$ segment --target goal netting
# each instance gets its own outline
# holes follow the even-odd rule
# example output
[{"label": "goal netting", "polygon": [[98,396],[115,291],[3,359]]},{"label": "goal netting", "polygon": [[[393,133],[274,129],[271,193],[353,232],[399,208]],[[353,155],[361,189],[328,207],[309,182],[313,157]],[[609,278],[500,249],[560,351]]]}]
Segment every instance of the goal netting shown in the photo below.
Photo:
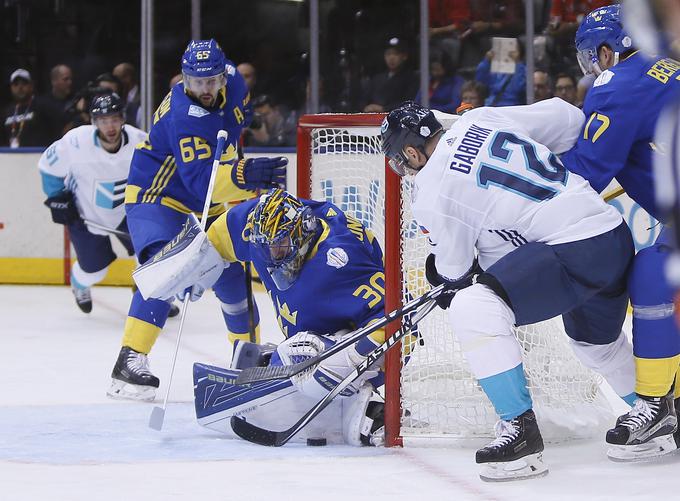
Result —
[{"label": "goal netting", "polygon": [[[418,296],[430,289],[424,275],[424,262],[430,251],[428,242],[411,215],[410,206],[412,182],[407,178],[400,179],[390,171],[380,150],[380,124],[384,115],[380,114],[330,115],[302,116],[298,130],[298,196],[332,202],[367,226],[380,241],[385,254],[387,309]],[[386,368],[388,382],[386,386],[388,444],[394,445],[415,437],[464,438],[490,435],[497,418],[491,405],[472,375],[447,320],[446,313],[437,308],[418,325],[418,336],[412,336],[401,344],[401,353],[388,358]],[[572,353],[561,319],[557,317],[546,322],[517,328],[515,333],[523,351],[525,371],[544,437],[550,440],[587,436],[611,420],[611,409],[600,389],[600,377],[582,365]]]}]

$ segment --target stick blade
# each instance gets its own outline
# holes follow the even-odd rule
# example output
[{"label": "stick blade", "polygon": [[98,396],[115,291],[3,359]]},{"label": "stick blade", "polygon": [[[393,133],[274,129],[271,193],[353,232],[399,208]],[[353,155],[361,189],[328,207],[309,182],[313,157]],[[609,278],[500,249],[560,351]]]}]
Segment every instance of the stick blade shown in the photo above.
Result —
[{"label": "stick blade", "polygon": [[152,429],[157,431],[161,431],[163,426],[165,411],[162,407],[155,406],[152,411],[149,420],[148,426]]},{"label": "stick blade", "polygon": [[308,360],[300,363],[284,366],[247,367],[242,370],[236,379],[235,384],[239,385],[265,381],[289,378],[306,369],[311,365]]},{"label": "stick blade", "polygon": [[266,446],[279,447],[287,442],[286,431],[282,432],[273,431],[260,428],[248,422],[243,418],[235,415],[231,417],[230,422],[232,429],[236,435],[245,440],[260,445]]}]

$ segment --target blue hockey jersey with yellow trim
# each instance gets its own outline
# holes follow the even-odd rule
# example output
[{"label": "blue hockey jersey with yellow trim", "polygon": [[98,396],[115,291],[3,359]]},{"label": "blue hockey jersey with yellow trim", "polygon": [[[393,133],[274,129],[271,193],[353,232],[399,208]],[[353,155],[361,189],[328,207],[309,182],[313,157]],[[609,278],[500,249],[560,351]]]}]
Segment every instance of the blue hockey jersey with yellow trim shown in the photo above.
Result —
[{"label": "blue hockey jersey with yellow trim", "polygon": [[560,157],[567,168],[588,180],[594,189],[600,192],[615,178],[631,198],[655,217],[659,216],[655,205],[652,172],[652,155],[655,147],[653,140],[656,123],[662,109],[680,89],[680,63],[668,58],[649,60],[639,53],[635,53],[600,75],[587,95],[583,109],[586,119],[582,134],[573,148]]},{"label": "blue hockey jersey with yellow trim", "polygon": [[225,150],[221,157],[212,197],[212,201],[219,204],[251,198],[254,192],[239,189],[232,183],[231,170],[237,158],[236,146],[242,129],[248,125],[251,117],[251,109],[248,90],[242,77],[230,62],[227,67],[227,86],[220,91],[215,107],[205,108],[187,95],[181,82],[173,87],[153,115],[153,122],[147,141],[138,145],[132,160],[126,193],[126,203],[140,203],[163,204],[183,212],[202,212],[211,172],[218,131],[224,128],[229,135]]},{"label": "blue hockey jersey with yellow trim", "polygon": [[250,200],[230,209],[213,223],[207,235],[226,261],[252,262],[273,302],[281,329],[287,338],[299,332],[308,330],[320,333],[332,333],[342,329],[353,329],[364,326],[373,320],[384,316],[384,271],[382,251],[377,240],[359,221],[347,216],[332,203],[307,200],[300,200],[304,205],[309,206],[320,222],[320,235],[316,244],[305,262],[297,279],[289,289],[282,291],[276,288],[264,264],[250,248],[248,217],[258,200]]}]

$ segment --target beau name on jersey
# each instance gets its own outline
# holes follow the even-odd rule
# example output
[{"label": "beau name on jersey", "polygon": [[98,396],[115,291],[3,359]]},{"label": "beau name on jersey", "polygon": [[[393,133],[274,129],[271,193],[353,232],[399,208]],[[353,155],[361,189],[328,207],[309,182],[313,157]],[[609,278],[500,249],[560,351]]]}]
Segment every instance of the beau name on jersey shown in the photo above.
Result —
[{"label": "beau name on jersey", "polygon": [[457,160],[452,160],[449,169],[459,171],[468,174],[472,167],[482,145],[491,132],[491,129],[482,128],[474,124],[472,124],[465,133],[457,148],[453,158]]}]

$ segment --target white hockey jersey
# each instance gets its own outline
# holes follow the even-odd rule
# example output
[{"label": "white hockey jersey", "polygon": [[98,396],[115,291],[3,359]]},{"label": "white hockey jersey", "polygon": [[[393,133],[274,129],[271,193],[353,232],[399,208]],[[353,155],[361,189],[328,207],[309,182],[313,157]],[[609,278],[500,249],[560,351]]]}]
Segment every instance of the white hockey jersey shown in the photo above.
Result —
[{"label": "white hockey jersey", "polygon": [[[68,132],[60,139],[55,142],[42,154],[38,165],[43,177],[43,184],[63,182],[66,188],[74,193],[76,203],[81,217],[109,228],[117,228],[125,216],[124,203],[124,195],[131,161],[136,145],[146,139],[147,134],[143,131],[126,124],[123,130],[123,143],[117,152],[111,154],[102,148],[96,133],[96,127],[92,125],[84,125]],[[96,234],[109,235],[104,231],[88,225],[88,231]]]},{"label": "white hockey jersey", "polygon": [[572,147],[580,133],[584,119],[581,111],[557,97],[533,105],[495,108],[485,107],[467,112],[443,135],[428,162],[415,176],[412,208],[414,217],[433,243],[439,273],[451,279],[457,279],[469,270],[477,253],[481,268],[486,269],[507,253],[528,242],[558,244],[581,240],[604,233],[621,224],[623,218],[615,208],[606,204],[582,177],[567,171],[556,156]]}]

